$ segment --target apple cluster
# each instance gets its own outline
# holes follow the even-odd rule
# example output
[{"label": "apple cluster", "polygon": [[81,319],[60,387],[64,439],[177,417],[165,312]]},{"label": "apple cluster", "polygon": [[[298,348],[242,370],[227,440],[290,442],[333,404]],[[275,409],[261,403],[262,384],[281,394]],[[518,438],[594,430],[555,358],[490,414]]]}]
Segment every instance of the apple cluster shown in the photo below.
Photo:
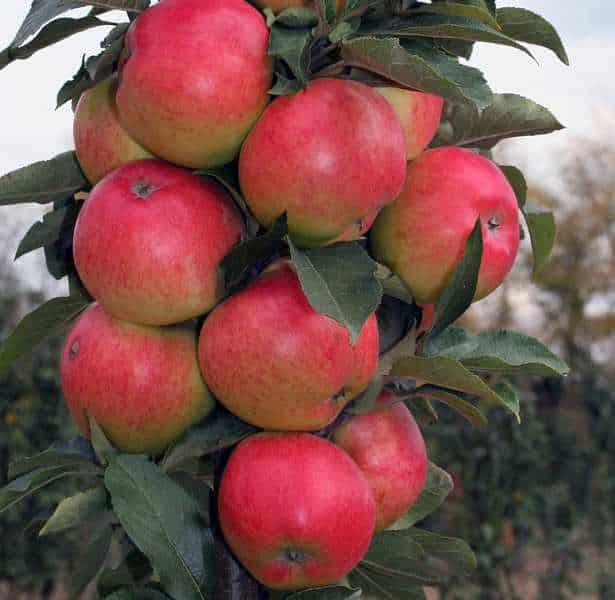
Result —
[{"label": "apple cluster", "polygon": [[468,150],[451,147],[426,150],[439,127],[443,98],[394,87],[373,87],[349,79],[316,78],[297,94],[270,99],[273,63],[268,55],[269,31],[262,13],[244,0],[163,0],[140,15],[130,27],[118,74],[83,93],[75,112],[74,135],[78,160],[93,187],[79,214],[72,247],[79,278],[97,302],[83,313],[67,337],[60,365],[65,400],[79,428],[88,436],[91,416],[121,451],[159,455],[191,425],[207,417],[217,401],[238,417],[264,431],[242,441],[231,454],[218,491],[219,519],[227,543],[244,566],[261,582],[273,589],[294,589],[340,581],[363,557],[375,532],[389,527],[411,508],[426,481],[427,455],[421,432],[407,407],[388,391],[381,393],[371,414],[348,416],[342,410],[366,389],[378,367],[379,337],[375,313],[368,318],[355,341],[341,324],[313,310],[289,259],[276,259],[239,291],[227,297],[220,278],[220,261],[247,236],[244,217],[225,188],[202,173],[225,164],[236,168],[242,194],[252,215],[265,230],[286,213],[290,238],[301,248],[320,247],[369,235],[372,255],[399,276],[428,315],[444,290],[478,218],[482,222],[483,250],[476,300],[498,287],[513,265],[519,242],[518,208],[514,192],[501,171],[487,159]]}]

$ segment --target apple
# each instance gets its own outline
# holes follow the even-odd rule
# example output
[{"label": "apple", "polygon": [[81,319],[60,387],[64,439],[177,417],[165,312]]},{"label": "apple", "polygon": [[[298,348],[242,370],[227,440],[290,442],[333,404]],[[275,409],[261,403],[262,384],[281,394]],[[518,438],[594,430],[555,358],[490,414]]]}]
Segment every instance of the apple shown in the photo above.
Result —
[{"label": "apple", "polygon": [[164,328],[138,325],[115,319],[106,313],[98,303],[87,309],[79,318],[67,336],[62,353],[60,369],[63,393],[70,412],[80,431],[86,436],[90,436],[88,414],[94,418],[114,445],[123,452],[157,454],[161,453],[191,425],[203,418],[213,409],[214,402],[201,376],[196,355],[196,335],[193,327],[177,326]]},{"label": "apple", "polygon": [[73,247],[76,268],[87,289],[112,316],[131,322],[152,325],[162,325],[180,322],[208,312],[221,297],[218,267],[221,260],[242,237],[243,222],[229,195],[213,181],[207,181],[183,169],[158,160],[145,160],[126,164],[103,179],[92,191],[81,210],[75,227]]},{"label": "apple", "polygon": [[518,206],[514,191],[501,170],[489,160],[469,150],[456,147],[444,147],[427,151],[408,165],[405,188],[395,202],[381,211],[371,231],[371,243],[374,256],[398,275],[411,291],[417,304],[435,303],[443,292],[455,268],[463,256],[467,240],[479,217],[482,225],[483,254],[474,301],[485,297],[499,286],[512,268],[517,254],[520,236]]},{"label": "apple", "polygon": [[302,91],[292,96],[280,97],[271,103],[247,138],[240,155],[239,166],[240,185],[245,198],[255,217],[263,226],[268,227],[283,213],[287,213],[289,229],[294,242],[303,247],[322,246],[338,240],[359,237],[363,221],[396,198],[403,186],[406,161],[404,137],[399,120],[388,102],[369,86],[355,81],[323,78],[314,80]]},{"label": "apple", "polygon": [[422,311],[421,319],[418,325],[417,330],[417,335],[426,331],[430,329],[434,323],[435,315],[435,304],[422,304],[424,305],[419,305]]},{"label": "apple", "polygon": [[95,186],[103,177],[122,165],[135,160],[153,158],[152,154],[147,151],[128,134],[120,123],[115,102],[115,96],[118,80],[114,77],[105,80],[83,93],[76,108],[73,130],[77,157],[81,167],[88,180]]},{"label": "apple", "polygon": [[353,347],[348,330],[334,320],[315,311],[308,302],[292,265],[286,261],[278,261],[241,291],[228,298],[207,317],[200,334],[199,353],[201,368],[206,381],[214,394],[229,410],[242,419],[261,428],[282,431],[316,431],[330,423],[349,401],[364,390],[376,370],[379,344],[376,316],[372,314],[361,331]]},{"label": "apple", "polygon": [[344,577],[361,559],[368,549],[374,530],[374,500],[367,480],[349,456],[329,441],[307,433],[262,433],[250,437],[240,443],[231,455],[222,477],[218,498],[219,520],[226,541],[245,568],[259,581],[271,589],[292,590],[335,583]]},{"label": "apple", "polygon": [[117,101],[121,121],[132,136],[157,156],[186,167],[203,168],[226,164],[236,157],[243,141],[267,104],[272,80],[272,61],[268,54],[269,32],[262,14],[244,0],[164,0],[139,15],[127,34],[125,55],[121,65]]},{"label": "apple", "polygon": [[376,531],[384,530],[404,515],[416,501],[425,484],[428,465],[425,443],[417,423],[408,409],[399,399],[390,392],[385,391],[380,394],[374,410],[368,414],[352,416],[334,430],[333,441],[350,455],[360,468],[370,484],[374,496],[376,511]]},{"label": "apple", "polygon": [[377,87],[376,90],[388,100],[401,122],[406,142],[407,159],[412,160],[419,156],[433,139],[440,124],[444,101],[440,96],[393,87]]}]

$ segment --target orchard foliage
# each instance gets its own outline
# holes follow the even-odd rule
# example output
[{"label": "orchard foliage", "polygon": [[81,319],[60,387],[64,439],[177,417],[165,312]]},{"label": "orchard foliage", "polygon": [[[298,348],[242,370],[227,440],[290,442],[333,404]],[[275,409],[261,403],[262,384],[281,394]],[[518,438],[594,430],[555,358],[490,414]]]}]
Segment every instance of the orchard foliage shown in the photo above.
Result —
[{"label": "orchard foliage", "polygon": [[[354,341],[371,313],[377,309],[381,342],[380,367],[369,387],[345,409],[350,414],[368,413],[385,385],[423,421],[436,422],[441,402],[478,427],[487,427],[491,407],[502,407],[521,420],[523,412],[518,393],[507,377],[513,375],[564,376],[568,371],[566,364],[536,340],[511,331],[496,331],[473,335],[453,325],[474,299],[483,250],[483,238],[478,221],[466,243],[465,252],[436,305],[434,323],[419,333],[422,311],[399,278],[372,258],[365,239],[306,250],[293,240],[284,214],[266,231],[253,218],[239,189],[235,162],[222,167],[194,171],[202,178],[213,178],[230,192],[245,223],[246,236],[220,263],[223,298],[241,290],[275,258],[289,257],[311,307],[344,326]],[[102,429],[91,418],[91,440],[80,437],[54,445],[35,457],[17,459],[11,466],[9,484],[0,490],[0,512],[57,481],[76,478],[87,485],[79,493],[62,500],[41,529],[41,535],[84,529],[89,541],[74,577],[76,594],[97,575],[99,596],[110,599],[155,598],[195,599],[212,597],[221,573],[214,483],[218,481],[221,456],[256,429],[219,407],[212,415],[190,429],[160,457],[122,454],[110,444]],[[542,17],[526,9],[496,6],[495,0],[434,0],[430,3],[405,0],[319,0],[275,13],[263,10],[270,31],[269,54],[274,61],[271,97],[297,94],[313,79],[325,77],[355,80],[374,86],[391,85],[441,96],[446,100],[444,116],[432,146],[460,146],[490,157],[492,148],[503,139],[551,133],[563,127],[547,109],[519,95],[493,93],[481,72],[468,64],[475,42],[504,45],[534,57],[527,44],[546,47],[567,65],[568,57],[556,30]],[[72,151],[0,177],[0,206],[35,202],[51,207],[42,220],[34,224],[19,245],[16,257],[43,248],[50,276],[68,280],[69,296],[50,300],[25,317],[0,348],[0,375],[49,336],[64,331],[93,301],[78,277],[71,250],[76,219],[91,188]],[[376,535],[366,556],[344,581],[336,586],[279,595],[284,598],[424,598],[424,586],[436,586],[452,576],[470,575],[476,559],[465,542],[426,531],[416,525],[439,507],[453,488],[447,472],[431,463],[424,491],[408,513],[388,530]],[[82,93],[117,72],[129,24],[150,7],[150,0],[33,0],[29,13],[10,45],[0,53],[0,69],[88,28],[106,28],[99,55],[84,57],[73,79],[60,86],[56,104],[77,103]],[[514,166],[500,166],[514,189],[534,256],[535,273],[546,263],[555,237],[554,216],[527,203],[524,175]],[[128,19],[120,23],[106,20],[113,9],[123,10]],[[65,14],[82,7],[91,7],[83,17],[69,17]]]}]

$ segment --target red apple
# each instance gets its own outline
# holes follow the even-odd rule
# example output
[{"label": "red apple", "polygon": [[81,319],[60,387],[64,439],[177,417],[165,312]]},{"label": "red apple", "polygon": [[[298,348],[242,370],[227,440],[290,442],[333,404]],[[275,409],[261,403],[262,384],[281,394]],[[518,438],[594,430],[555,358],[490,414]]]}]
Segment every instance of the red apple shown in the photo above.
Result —
[{"label": "red apple", "polygon": [[256,579],[271,589],[291,590],[334,583],[344,577],[361,559],[368,549],[374,529],[374,501],[368,483],[358,467],[344,452],[327,440],[305,433],[263,433],[248,438],[239,444],[232,454],[222,477],[218,501],[220,523],[225,539],[237,557]]},{"label": "red apple", "polygon": [[426,331],[431,328],[434,322],[435,316],[435,304],[422,304],[424,305],[419,305],[422,310],[421,320],[417,328],[417,335]]},{"label": "red apple", "polygon": [[131,27],[126,40],[126,58],[122,65],[117,100],[121,121],[132,136],[156,155],[177,164],[197,168],[217,166],[233,161],[244,139],[268,103],[268,91],[272,81],[272,62],[268,54],[269,32],[263,16],[244,0],[163,0],[156,5],[142,13]]},{"label": "red apple", "polygon": [[76,267],[86,287],[111,315],[131,322],[154,325],[176,323],[204,313],[212,308],[220,298],[218,266],[220,261],[241,238],[243,229],[242,220],[227,193],[213,181],[206,181],[188,171],[157,160],[146,160],[127,164],[103,179],[90,194],[79,215],[74,234],[74,254]]},{"label": "red apple", "polygon": [[93,417],[113,443],[123,452],[159,454],[191,425],[207,415],[215,404],[201,376],[197,360],[196,337],[193,328],[176,326],[164,328],[137,325],[114,319],[97,303],[84,312],[68,334],[61,357],[61,377],[64,396],[74,420],[83,434],[89,437],[89,424],[86,411]]},{"label": "red apple", "polygon": [[258,221],[269,228],[277,217],[287,211],[289,229],[294,241],[304,247],[324,245],[340,239],[348,239],[348,232],[353,231],[352,238],[358,237],[364,220],[395,199],[402,189],[406,166],[404,137],[399,121],[389,103],[369,86],[358,82],[325,78],[312,81],[305,90],[291,96],[281,97],[272,102],[246,140],[240,155],[239,170],[240,184],[246,200]]},{"label": "red apple", "polygon": [[392,87],[377,87],[376,90],[388,100],[401,122],[406,142],[407,159],[412,160],[419,156],[434,138],[441,119],[444,101],[442,97],[434,95]]},{"label": "red apple", "polygon": [[117,84],[116,78],[111,78],[101,82],[85,92],[81,97],[76,109],[73,129],[76,152],[81,167],[88,180],[94,185],[105,176],[125,163],[141,159],[152,158],[151,154],[129,136],[119,121],[115,99]]},{"label": "red apple", "polygon": [[375,410],[369,414],[351,417],[334,431],[333,441],[350,455],[360,468],[370,484],[374,497],[376,509],[376,531],[386,529],[405,514],[417,499],[425,484],[428,464],[425,444],[419,428],[408,408],[390,392],[382,392],[378,399]]},{"label": "red apple", "polygon": [[418,303],[434,303],[440,297],[465,250],[465,245],[479,217],[482,225],[483,255],[474,301],[483,298],[499,286],[512,268],[518,249],[520,236],[518,206],[514,191],[501,170],[489,160],[469,150],[456,147],[446,147],[427,151],[409,165],[404,190],[395,202],[380,213],[371,231],[372,250],[376,259],[385,264],[403,280]]},{"label": "red apple", "polygon": [[209,315],[202,328],[199,345],[200,362],[203,374],[214,395],[232,412],[247,422],[266,429],[288,431],[314,431],[323,428],[335,418],[346,404],[367,386],[377,366],[378,352],[378,329],[375,315],[370,316],[353,346],[348,331],[334,320],[315,311],[308,302],[296,274],[288,262],[280,260],[242,291],[230,297]]}]

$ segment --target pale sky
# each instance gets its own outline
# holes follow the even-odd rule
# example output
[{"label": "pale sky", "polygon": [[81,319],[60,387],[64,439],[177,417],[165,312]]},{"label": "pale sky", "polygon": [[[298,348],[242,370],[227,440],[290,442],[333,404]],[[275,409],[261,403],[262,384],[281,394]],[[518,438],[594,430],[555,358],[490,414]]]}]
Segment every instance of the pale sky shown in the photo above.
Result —
[{"label": "pale sky", "polygon": [[[562,150],[579,135],[590,135],[596,121],[596,114],[610,109],[611,116],[615,107],[615,79],[612,75],[615,63],[615,3],[598,0],[500,0],[499,5],[517,5],[533,10],[548,18],[558,27],[567,46],[572,65],[567,69],[550,52],[534,48],[540,65],[514,49],[479,43],[472,64],[483,69],[494,90],[500,92],[513,92],[525,95],[550,108],[569,129],[545,138],[531,138],[520,146],[527,166],[537,174],[553,177],[550,165],[555,164]],[[0,72],[0,114],[3,118],[0,140],[0,174],[38,160],[46,159],[71,147],[72,114],[69,106],[54,111],[57,89],[78,70],[82,54],[95,52],[107,29],[99,28],[78,35],[38,54],[26,61],[17,61]],[[0,7],[0,47],[6,46],[14,35],[31,2],[11,0]],[[37,206],[18,210],[0,207],[0,223],[7,223],[19,232],[25,232],[30,224],[41,212],[41,208]],[[40,255],[22,257],[17,264],[20,272],[33,273],[40,264]],[[39,285],[35,277],[34,287]]]}]

